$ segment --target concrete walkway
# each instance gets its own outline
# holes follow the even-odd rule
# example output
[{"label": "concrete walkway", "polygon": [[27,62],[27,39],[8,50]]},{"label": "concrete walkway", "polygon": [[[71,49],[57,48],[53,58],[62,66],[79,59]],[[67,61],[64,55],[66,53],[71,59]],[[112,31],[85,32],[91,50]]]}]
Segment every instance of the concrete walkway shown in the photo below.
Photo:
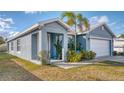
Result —
[{"label": "concrete walkway", "polygon": [[93,60],[89,60],[81,62],[79,62],[75,63],[77,62],[73,63],[59,62],[52,63],[55,65],[61,68],[67,69],[75,67],[79,67],[83,65],[87,65],[94,64],[97,62],[108,61],[113,61],[117,62],[124,63],[124,56],[112,56],[108,57],[103,57],[97,58]]},{"label": "concrete walkway", "polygon": [[124,63],[124,56],[112,56],[108,57],[103,57],[94,59],[94,61],[113,61],[117,62]]},{"label": "concrete walkway", "polygon": [[77,62],[73,63],[61,62],[57,62],[52,64],[55,65],[61,68],[67,69],[75,67],[79,67],[83,65],[88,65],[93,64],[95,63],[89,62],[85,63],[83,62],[79,62],[75,63]]}]

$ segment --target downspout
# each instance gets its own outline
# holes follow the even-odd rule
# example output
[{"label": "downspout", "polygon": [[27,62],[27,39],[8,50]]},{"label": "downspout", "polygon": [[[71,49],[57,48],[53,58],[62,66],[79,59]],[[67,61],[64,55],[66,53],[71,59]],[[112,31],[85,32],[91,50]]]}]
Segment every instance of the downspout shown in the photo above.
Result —
[{"label": "downspout", "polygon": [[86,33],[86,51],[89,51],[90,49],[90,43],[89,38],[90,40],[90,34],[88,33],[90,32]]},{"label": "downspout", "polygon": [[75,19],[75,51],[76,53],[77,43],[77,35],[76,31],[77,27],[76,24],[77,26],[76,17]]}]

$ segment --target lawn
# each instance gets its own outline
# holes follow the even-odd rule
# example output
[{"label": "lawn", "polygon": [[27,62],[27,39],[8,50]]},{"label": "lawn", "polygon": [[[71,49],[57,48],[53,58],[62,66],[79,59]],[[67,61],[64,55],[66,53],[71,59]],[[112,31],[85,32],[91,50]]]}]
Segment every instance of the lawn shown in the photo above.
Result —
[{"label": "lawn", "polygon": [[5,53],[0,53],[0,80],[3,81],[19,81],[19,80],[23,81],[27,81],[36,80],[34,81],[42,80],[40,79],[34,75],[30,72],[26,70],[25,69],[14,62],[10,60],[15,58],[17,58],[11,55],[9,55]]},{"label": "lawn", "polygon": [[[2,71],[3,75],[5,72],[6,74],[8,70],[10,72],[8,73],[13,73],[10,77],[13,77],[13,74],[15,78],[16,77],[20,78],[15,80],[21,80],[21,77],[27,73],[31,74],[31,77],[30,75],[25,76],[27,77],[28,76],[28,78],[27,80],[33,80],[32,76],[34,76],[37,81],[36,77],[40,80],[79,80],[77,81],[84,80],[124,80],[124,64],[116,62],[112,62],[108,61],[99,63],[99,62],[95,64],[91,65],[87,65],[79,67],[68,69],[64,69],[51,65],[42,66],[31,63],[28,61],[12,56],[5,53],[1,53],[0,56],[0,74]],[[11,68],[14,67],[11,65],[15,64],[18,66],[14,68],[16,69]],[[19,66],[20,69],[20,67],[25,71],[21,71],[21,69],[17,70]],[[14,75],[17,74],[17,76]],[[6,64],[7,61],[7,66]],[[9,76],[9,74],[7,75]],[[25,80],[27,79],[23,79]]]}]

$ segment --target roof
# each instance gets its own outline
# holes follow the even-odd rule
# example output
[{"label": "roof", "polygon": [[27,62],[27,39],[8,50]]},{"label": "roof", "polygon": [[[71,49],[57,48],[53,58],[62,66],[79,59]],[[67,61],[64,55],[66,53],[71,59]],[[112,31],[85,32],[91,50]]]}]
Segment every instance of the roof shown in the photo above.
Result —
[{"label": "roof", "polygon": [[58,18],[53,18],[55,19],[44,20],[46,21],[41,21],[31,26],[31,27],[20,33],[15,36],[12,37],[7,40],[7,42],[14,39],[29,33],[37,29],[40,29],[46,24],[54,22],[58,22],[60,24],[66,29],[68,30],[66,31],[70,31],[71,30],[70,26],[69,26],[61,20]]},{"label": "roof", "polygon": [[80,33],[77,34],[86,34],[90,32],[95,30],[97,28],[101,26],[105,26],[108,30],[106,30],[110,32],[109,33],[114,37],[116,37],[109,27],[106,23],[102,23],[98,24],[95,26],[91,28],[90,29],[90,30]]}]

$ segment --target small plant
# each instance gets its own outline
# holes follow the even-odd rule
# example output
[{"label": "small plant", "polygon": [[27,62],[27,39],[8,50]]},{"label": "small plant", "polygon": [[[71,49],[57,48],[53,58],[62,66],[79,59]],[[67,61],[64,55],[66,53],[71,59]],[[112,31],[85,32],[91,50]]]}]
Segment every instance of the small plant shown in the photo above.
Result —
[{"label": "small plant", "polygon": [[67,60],[70,62],[80,62],[80,61],[88,59],[88,60],[91,59],[95,58],[96,54],[95,52],[91,51],[84,51],[76,52],[73,50],[69,50],[67,53]]},{"label": "small plant", "polygon": [[113,55],[116,56],[117,55],[117,51],[113,51]]},{"label": "small plant", "polygon": [[62,39],[60,42],[59,38],[59,36],[57,40],[57,41],[54,45],[56,49],[57,57],[59,59],[63,58],[62,57]]},{"label": "small plant", "polygon": [[49,59],[48,52],[44,50],[40,52],[39,57],[42,63],[42,65],[46,65],[49,64]]},{"label": "small plant", "polygon": [[0,47],[0,52],[6,52],[7,50],[7,45],[5,44],[1,44]]},{"label": "small plant", "polygon": [[77,53],[73,50],[69,50],[67,53],[67,60],[70,62],[80,62],[82,57],[82,54],[81,53]]},{"label": "small plant", "polygon": [[68,46],[69,51],[70,50],[74,50],[75,48],[75,43],[73,38],[69,38],[69,39],[68,43],[69,41]]},{"label": "small plant", "polygon": [[85,54],[85,59],[91,59],[95,58],[96,54],[95,52],[91,51],[86,51]]}]

